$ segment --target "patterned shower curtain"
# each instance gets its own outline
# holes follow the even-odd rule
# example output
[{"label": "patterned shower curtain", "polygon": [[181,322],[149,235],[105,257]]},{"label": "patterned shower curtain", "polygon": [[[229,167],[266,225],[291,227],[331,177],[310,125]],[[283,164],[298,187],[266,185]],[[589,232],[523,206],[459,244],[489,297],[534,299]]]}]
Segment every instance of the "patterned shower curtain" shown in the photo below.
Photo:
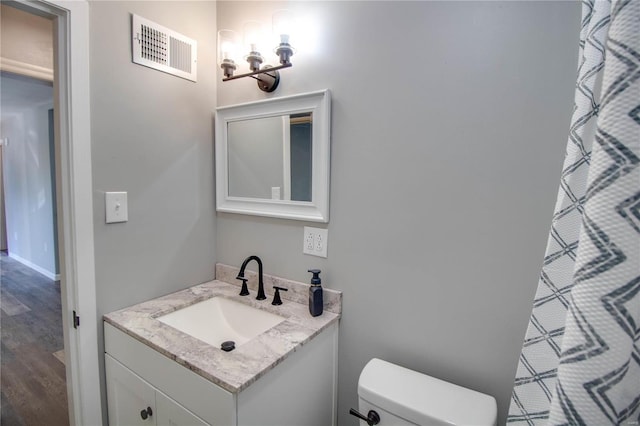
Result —
[{"label": "patterned shower curtain", "polygon": [[640,425],[640,0],[584,0],[583,6],[575,105],[560,186],[545,257],[531,316],[520,357],[507,422],[531,425]]}]

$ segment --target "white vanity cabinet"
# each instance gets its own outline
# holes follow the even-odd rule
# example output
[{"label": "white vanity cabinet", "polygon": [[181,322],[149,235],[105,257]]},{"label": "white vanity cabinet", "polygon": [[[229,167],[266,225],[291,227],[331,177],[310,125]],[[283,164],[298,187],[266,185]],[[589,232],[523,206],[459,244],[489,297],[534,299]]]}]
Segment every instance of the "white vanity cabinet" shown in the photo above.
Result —
[{"label": "white vanity cabinet", "polygon": [[[113,426],[122,425],[205,425],[216,426],[243,425],[267,425],[326,426],[335,425],[337,420],[336,402],[338,326],[337,322],[329,326],[267,371],[254,382],[236,392],[231,392],[212,382],[110,324],[105,322],[105,358],[109,424]],[[140,413],[150,407],[153,414],[145,420]]]},{"label": "white vanity cabinet", "polygon": [[105,358],[105,366],[107,379],[109,420],[111,425],[144,426],[152,425],[161,426],[179,425],[186,426],[204,426],[208,424],[185,408],[155,388],[112,357],[106,353]]}]

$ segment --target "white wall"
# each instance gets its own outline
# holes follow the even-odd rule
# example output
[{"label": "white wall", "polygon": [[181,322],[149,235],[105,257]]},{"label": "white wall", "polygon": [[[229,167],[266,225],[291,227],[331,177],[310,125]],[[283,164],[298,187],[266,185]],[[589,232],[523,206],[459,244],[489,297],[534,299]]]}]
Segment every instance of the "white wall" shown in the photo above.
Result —
[{"label": "white wall", "polygon": [[[213,113],[215,106],[215,90],[216,10],[214,2],[186,1],[91,1],[90,5],[91,51],[91,125],[96,275],[97,323],[102,331],[101,316],[105,313],[212,279],[216,257],[214,248],[215,222],[213,168]],[[131,63],[131,12],[197,40],[198,44],[198,79],[196,83]],[[105,225],[105,191],[128,191],[129,222]]]},{"label": "white wall", "polygon": [[[331,206],[327,260],[301,254],[303,222],[217,213],[217,260],[237,266],[247,255],[256,254],[264,260],[265,272],[307,282],[307,268],[320,267],[325,286],[344,291],[339,354],[339,423],[356,425],[356,419],[348,415],[349,408],[357,406],[357,381],[360,370],[371,357],[379,357],[495,396],[499,404],[499,425],[505,420],[518,358],[532,303],[551,219],[568,132],[576,70],[580,14],[580,2],[440,2],[291,2],[289,6],[309,19],[304,28],[313,43],[297,46],[293,68],[281,72],[280,88],[273,94],[260,93],[252,79],[218,83],[218,106],[329,88],[333,98],[332,131]],[[221,1],[217,5],[218,28],[241,29],[243,20],[256,19],[268,22],[271,12],[287,3]]]},{"label": "white wall", "polygon": [[14,80],[15,84],[26,88],[36,86],[36,91],[48,93],[49,100],[29,105],[27,99],[18,107],[9,101],[20,92],[17,88],[13,93],[6,92],[11,80],[3,77],[3,95],[0,137],[8,139],[9,144],[3,147],[3,166],[6,214],[8,254],[53,279],[59,273],[55,254],[56,246],[54,231],[55,222],[53,209],[55,203],[52,192],[51,148],[50,144],[48,111],[53,108],[53,91],[51,87],[37,82],[29,82],[25,80]]}]

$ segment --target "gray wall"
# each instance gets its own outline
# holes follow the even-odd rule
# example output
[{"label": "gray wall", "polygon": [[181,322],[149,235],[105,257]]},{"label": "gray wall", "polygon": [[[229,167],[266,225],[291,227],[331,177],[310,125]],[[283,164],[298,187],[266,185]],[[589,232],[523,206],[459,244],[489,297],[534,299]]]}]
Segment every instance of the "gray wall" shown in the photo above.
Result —
[{"label": "gray wall", "polygon": [[[312,50],[298,44],[293,68],[282,71],[281,87],[272,95],[261,93],[250,78],[218,84],[218,106],[328,88],[333,95],[331,190],[331,212],[327,260],[301,254],[303,222],[217,213],[217,260],[237,266],[249,254],[262,256],[266,273],[307,281],[309,267],[321,267],[325,286],[344,291],[339,354],[339,424],[357,424],[347,411],[357,405],[357,381],[360,370],[371,357],[379,357],[497,397],[500,423],[504,423],[519,354],[543,256],[566,143],[575,80],[580,14],[579,2],[293,2],[290,6],[316,23],[304,25],[308,32],[317,29]],[[217,2],[218,28],[240,29],[243,19],[267,20],[282,3]]]},{"label": "gray wall", "polygon": [[[20,78],[3,78],[1,132],[1,137],[9,139],[9,145],[3,148],[3,166],[6,211],[7,241],[9,254],[53,278],[58,272],[55,253],[56,243],[54,232],[54,216],[53,207],[55,203],[52,192],[51,158],[48,111],[53,107],[53,89],[49,84]],[[29,104],[30,97],[37,99],[34,104]],[[24,91],[24,98],[20,97],[20,91]]]},{"label": "gray wall", "polygon": [[[215,103],[216,6],[214,2],[118,1],[92,1],[90,5],[91,57],[92,170],[93,174],[96,274],[98,324],[102,333],[101,316],[105,313],[212,279],[216,257],[214,247],[215,223],[213,171],[213,114]],[[131,63],[131,12],[198,40],[198,79],[196,83]],[[128,191],[129,222],[105,225],[105,191]]]},{"label": "gray wall", "polygon": [[279,187],[284,195],[284,186],[283,152],[284,146],[283,117],[267,117],[261,119],[236,121],[228,124],[228,144],[229,194],[233,196],[268,199],[272,199],[272,187]]}]

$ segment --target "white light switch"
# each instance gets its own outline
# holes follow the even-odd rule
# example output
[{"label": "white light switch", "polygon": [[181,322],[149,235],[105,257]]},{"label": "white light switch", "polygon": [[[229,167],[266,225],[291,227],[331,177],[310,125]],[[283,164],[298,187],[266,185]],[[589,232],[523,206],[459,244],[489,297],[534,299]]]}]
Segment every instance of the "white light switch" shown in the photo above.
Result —
[{"label": "white light switch", "polygon": [[124,222],[128,221],[127,192],[105,192],[106,218],[106,223],[111,223]]}]

